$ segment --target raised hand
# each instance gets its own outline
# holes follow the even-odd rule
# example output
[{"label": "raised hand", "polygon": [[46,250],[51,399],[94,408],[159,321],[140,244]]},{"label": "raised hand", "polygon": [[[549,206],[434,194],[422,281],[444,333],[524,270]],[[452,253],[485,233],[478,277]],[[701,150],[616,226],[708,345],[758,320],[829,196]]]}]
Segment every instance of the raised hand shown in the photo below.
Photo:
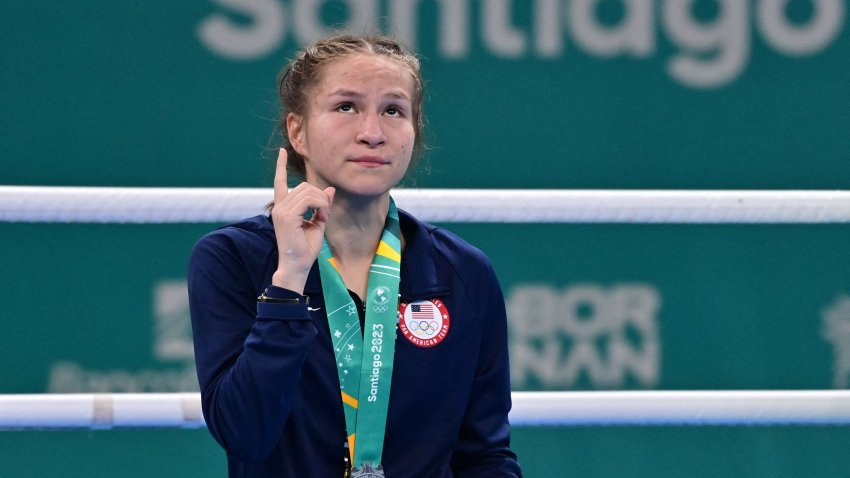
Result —
[{"label": "raised hand", "polygon": [[[286,167],[287,157],[286,149],[280,148],[274,180],[274,203],[271,214],[274,226],[279,256],[278,267],[272,278],[273,285],[302,293],[309,272],[321,249],[326,225],[330,214],[335,191],[332,186],[322,190],[304,181],[288,192]],[[311,210],[315,211],[310,220],[304,220],[304,215]]]}]

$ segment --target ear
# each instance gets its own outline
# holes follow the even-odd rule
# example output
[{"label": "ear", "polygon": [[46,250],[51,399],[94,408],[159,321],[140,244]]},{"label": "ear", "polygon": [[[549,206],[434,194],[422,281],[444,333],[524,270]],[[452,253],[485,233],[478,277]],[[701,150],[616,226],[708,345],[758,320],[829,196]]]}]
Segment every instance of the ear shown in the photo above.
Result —
[{"label": "ear", "polygon": [[303,157],[307,157],[308,155],[304,140],[304,117],[295,113],[288,113],[286,119],[286,128],[289,141],[295,151]]}]

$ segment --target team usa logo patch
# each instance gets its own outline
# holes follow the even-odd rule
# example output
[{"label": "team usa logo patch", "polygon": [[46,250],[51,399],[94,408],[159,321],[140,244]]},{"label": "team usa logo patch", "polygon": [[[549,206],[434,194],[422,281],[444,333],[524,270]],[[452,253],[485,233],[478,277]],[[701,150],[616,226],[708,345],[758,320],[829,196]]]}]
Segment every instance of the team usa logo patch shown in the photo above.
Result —
[{"label": "team usa logo patch", "polygon": [[450,325],[450,318],[445,304],[438,298],[427,300],[419,300],[409,304],[401,303],[399,309],[399,329],[405,338],[415,345],[425,348],[433,347],[444,340],[449,331]]}]

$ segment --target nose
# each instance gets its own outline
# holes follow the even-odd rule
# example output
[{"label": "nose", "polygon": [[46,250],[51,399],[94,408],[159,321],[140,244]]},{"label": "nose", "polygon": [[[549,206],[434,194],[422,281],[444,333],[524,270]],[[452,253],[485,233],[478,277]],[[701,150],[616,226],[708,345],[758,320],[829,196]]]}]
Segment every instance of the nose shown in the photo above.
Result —
[{"label": "nose", "polygon": [[386,139],[380,123],[380,118],[377,114],[369,113],[363,115],[359,130],[356,139],[358,143],[365,145],[371,148],[377,147],[385,143]]}]

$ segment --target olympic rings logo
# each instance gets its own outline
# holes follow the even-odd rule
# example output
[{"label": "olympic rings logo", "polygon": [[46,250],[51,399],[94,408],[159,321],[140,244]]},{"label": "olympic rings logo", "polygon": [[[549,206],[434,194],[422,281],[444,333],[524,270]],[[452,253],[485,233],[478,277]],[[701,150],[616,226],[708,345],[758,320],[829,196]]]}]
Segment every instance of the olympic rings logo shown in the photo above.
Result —
[{"label": "olympic rings logo", "polygon": [[404,337],[415,346],[422,348],[430,348],[439,345],[449,332],[450,322],[449,312],[443,302],[438,297],[430,300],[418,300],[411,303],[401,302],[399,313],[399,327]]},{"label": "olympic rings logo", "polygon": [[379,286],[371,293],[372,310],[378,313],[385,313],[388,309],[388,305],[390,301],[390,289],[384,286]]},{"label": "olympic rings logo", "polygon": [[412,320],[407,323],[408,328],[413,332],[418,332],[426,335],[427,336],[431,336],[437,333],[439,329],[439,326],[436,321],[429,321],[425,320],[419,321]]}]

